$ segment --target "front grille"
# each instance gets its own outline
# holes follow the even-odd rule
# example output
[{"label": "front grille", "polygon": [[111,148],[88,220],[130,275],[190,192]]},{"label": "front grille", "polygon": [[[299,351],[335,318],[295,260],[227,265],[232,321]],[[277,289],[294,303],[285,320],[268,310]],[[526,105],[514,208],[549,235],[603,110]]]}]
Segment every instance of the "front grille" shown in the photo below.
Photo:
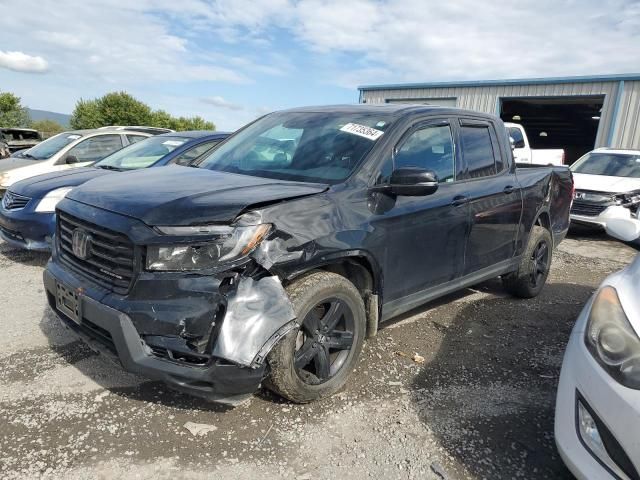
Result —
[{"label": "front grille", "polygon": [[19,195],[9,191],[2,197],[2,206],[7,210],[14,210],[23,209],[28,203],[31,200],[30,197]]},{"label": "front grille", "polygon": [[[104,288],[119,294],[127,294],[134,279],[135,261],[135,248],[127,236],[82,220],[63,212],[57,211],[57,234],[60,257],[63,263],[74,271],[88,278]],[[80,258],[73,252],[73,235],[76,230],[86,232],[91,237],[87,245],[86,258]]]},{"label": "front grille", "polygon": [[573,205],[571,209],[571,213],[576,215],[591,216],[597,216],[603,212],[609,206],[589,203],[578,200],[574,200]]}]

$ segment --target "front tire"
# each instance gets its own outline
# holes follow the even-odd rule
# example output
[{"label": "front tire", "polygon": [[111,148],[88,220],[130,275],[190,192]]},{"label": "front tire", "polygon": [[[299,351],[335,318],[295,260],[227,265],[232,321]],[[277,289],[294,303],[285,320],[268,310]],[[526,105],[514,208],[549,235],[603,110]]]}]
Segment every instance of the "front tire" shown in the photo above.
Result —
[{"label": "front tire", "polygon": [[532,298],[537,296],[542,291],[548,276],[551,264],[553,244],[550,232],[546,229],[540,226],[533,226],[527,246],[523,255],[517,271],[503,276],[502,279],[505,289],[514,296],[522,298]]},{"label": "front tire", "polygon": [[343,387],[355,365],[362,349],[366,332],[366,315],[363,300],[359,292],[351,282],[341,275],[322,271],[315,271],[296,279],[286,289],[301,327],[289,333],[275,346],[267,357],[270,373],[265,382],[266,387],[295,403],[307,403],[333,394]]}]

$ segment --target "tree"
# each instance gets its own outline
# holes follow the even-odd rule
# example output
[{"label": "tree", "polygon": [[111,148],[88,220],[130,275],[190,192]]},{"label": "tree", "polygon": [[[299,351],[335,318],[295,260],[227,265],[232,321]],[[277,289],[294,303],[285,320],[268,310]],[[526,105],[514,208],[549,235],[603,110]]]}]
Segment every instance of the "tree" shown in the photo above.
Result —
[{"label": "tree", "polygon": [[215,130],[215,125],[213,122],[207,121],[202,118],[198,116],[192,117],[183,117],[173,118],[173,123],[171,128],[177,131],[196,130]]},{"label": "tree", "polygon": [[21,98],[9,92],[0,92],[0,126],[5,127],[29,127],[31,123],[31,120],[27,109],[21,105]]},{"label": "tree", "polygon": [[31,122],[31,128],[35,129],[45,134],[45,136],[52,136],[63,131],[64,131],[64,127],[57,122],[49,119],[44,119]]},{"label": "tree", "polygon": [[111,125],[142,125],[167,128],[179,131],[201,129],[215,130],[215,125],[211,122],[207,121],[200,117],[174,117],[164,110],[152,110],[149,106],[133,97],[125,92],[114,92],[92,100],[79,100],[74,109],[70,122],[71,127],[75,129],[94,128]]},{"label": "tree", "polygon": [[86,100],[80,99],[76,104],[69,121],[71,128],[78,129],[97,128],[104,125],[99,108],[98,100]]}]

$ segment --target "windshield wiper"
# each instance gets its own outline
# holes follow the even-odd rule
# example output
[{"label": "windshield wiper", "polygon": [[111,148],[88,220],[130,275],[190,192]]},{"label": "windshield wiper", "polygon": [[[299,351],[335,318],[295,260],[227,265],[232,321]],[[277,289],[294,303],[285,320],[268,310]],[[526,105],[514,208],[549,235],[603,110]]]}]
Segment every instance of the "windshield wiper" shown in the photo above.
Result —
[{"label": "windshield wiper", "polygon": [[95,168],[117,171],[122,171],[122,169],[120,168],[109,165],[96,165]]}]

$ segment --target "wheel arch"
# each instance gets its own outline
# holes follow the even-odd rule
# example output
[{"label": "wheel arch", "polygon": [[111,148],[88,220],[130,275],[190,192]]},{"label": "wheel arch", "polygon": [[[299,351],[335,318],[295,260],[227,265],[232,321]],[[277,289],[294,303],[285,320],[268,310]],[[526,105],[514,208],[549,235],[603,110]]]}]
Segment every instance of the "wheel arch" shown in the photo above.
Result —
[{"label": "wheel arch", "polygon": [[286,276],[283,282],[288,283],[313,270],[325,270],[343,276],[353,283],[360,293],[364,301],[367,315],[367,336],[370,337],[376,334],[382,306],[382,293],[383,279],[381,270],[378,263],[368,252],[360,250],[343,251],[322,257],[318,262],[310,263]]}]

